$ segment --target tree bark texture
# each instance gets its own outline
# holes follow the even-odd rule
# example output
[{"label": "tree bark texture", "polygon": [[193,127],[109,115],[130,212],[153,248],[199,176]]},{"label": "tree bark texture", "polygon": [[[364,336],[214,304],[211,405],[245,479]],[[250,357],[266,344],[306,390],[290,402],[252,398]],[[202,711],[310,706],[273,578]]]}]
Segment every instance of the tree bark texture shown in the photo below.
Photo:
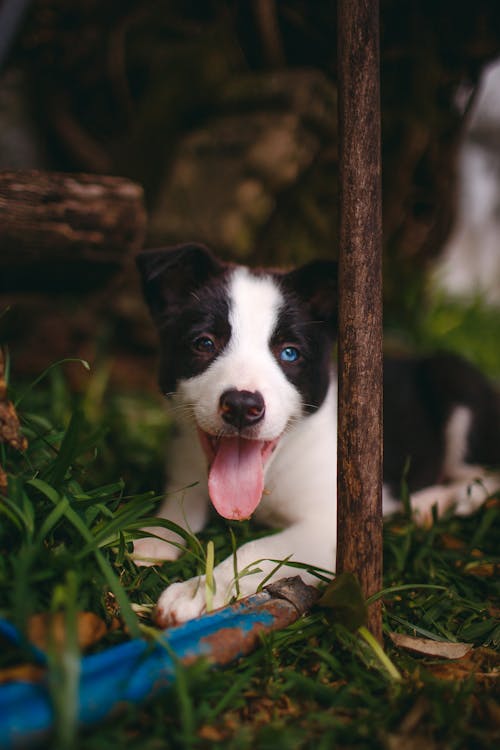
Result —
[{"label": "tree bark texture", "polygon": [[135,252],[142,246],[146,227],[146,215],[143,202],[143,190],[139,185],[121,177],[32,171],[13,171],[0,173],[0,292],[39,291],[72,291],[100,284],[121,266],[128,254]]},{"label": "tree bark texture", "polygon": [[[379,0],[338,0],[339,133],[340,144],[339,317],[339,434],[338,457],[338,533],[337,572],[349,571],[357,574],[366,597],[381,588],[382,572],[382,242],[380,90],[379,75]],[[370,607],[369,626],[376,637],[381,638],[380,606]]]}]

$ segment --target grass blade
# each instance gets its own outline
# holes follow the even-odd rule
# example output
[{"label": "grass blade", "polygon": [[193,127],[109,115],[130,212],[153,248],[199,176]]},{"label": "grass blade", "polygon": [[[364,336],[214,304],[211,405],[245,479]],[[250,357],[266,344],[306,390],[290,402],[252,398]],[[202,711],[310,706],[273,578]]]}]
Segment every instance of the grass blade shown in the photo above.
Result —
[{"label": "grass blade", "polygon": [[79,448],[78,444],[83,420],[83,413],[77,408],[72,415],[60,446],[57,457],[44,477],[48,483],[56,487],[60,487],[72,463],[74,463]]},{"label": "grass blade", "polygon": [[362,626],[357,630],[360,635],[370,647],[373,653],[383,668],[384,668],[391,680],[398,682],[402,680],[402,675],[389,658],[378,641],[366,627],[367,626]]},{"label": "grass blade", "polygon": [[206,561],[205,584],[206,611],[210,613],[213,609],[213,596],[215,591],[214,570],[214,544],[212,540],[209,540],[207,544]]},{"label": "grass blade", "polygon": [[[130,605],[127,595],[110,564],[99,549],[94,548],[93,552],[100,569],[116,599],[121,611],[121,614],[132,637],[140,637],[141,633],[137,617]],[[68,507],[65,508],[64,515],[87,542],[95,547],[95,541],[91,532],[80,517],[68,503]],[[59,505],[61,498],[55,489],[42,480],[38,479],[32,479],[29,483],[41,492],[56,505]]]},{"label": "grass blade", "polygon": [[80,364],[88,371],[90,371],[90,365],[86,360],[79,358],[65,358],[52,364],[48,367],[33,381],[29,385],[14,402],[16,409],[24,399],[47,375],[51,370],[62,365],[62,364],[75,362]]}]

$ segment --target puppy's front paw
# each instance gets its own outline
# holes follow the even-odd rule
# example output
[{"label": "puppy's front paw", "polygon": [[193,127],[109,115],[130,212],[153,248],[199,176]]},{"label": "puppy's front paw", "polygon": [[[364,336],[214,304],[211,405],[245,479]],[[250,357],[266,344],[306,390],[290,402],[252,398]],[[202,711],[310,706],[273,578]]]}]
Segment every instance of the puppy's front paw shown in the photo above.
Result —
[{"label": "puppy's front paw", "polygon": [[176,625],[201,615],[206,609],[205,582],[204,576],[192,578],[187,581],[175,583],[169,586],[161,595],[156,606],[155,617],[156,624],[163,628]]},{"label": "puppy's front paw", "polygon": [[134,541],[134,547],[132,556],[136,565],[141,566],[151,566],[168,560],[173,561],[177,559],[181,553],[181,549],[170,542],[152,537],[145,537]]},{"label": "puppy's front paw", "polygon": [[[155,616],[155,623],[161,627],[167,627],[176,625],[199,616],[207,611],[207,600],[206,579],[204,574],[185,581],[172,584],[161,594],[156,607]],[[210,607],[215,610],[227,604],[235,594],[231,575],[226,575],[227,571],[216,568],[214,579],[214,588],[210,597]],[[241,590],[240,594],[245,595],[252,592],[256,589],[252,586],[252,591]]]}]

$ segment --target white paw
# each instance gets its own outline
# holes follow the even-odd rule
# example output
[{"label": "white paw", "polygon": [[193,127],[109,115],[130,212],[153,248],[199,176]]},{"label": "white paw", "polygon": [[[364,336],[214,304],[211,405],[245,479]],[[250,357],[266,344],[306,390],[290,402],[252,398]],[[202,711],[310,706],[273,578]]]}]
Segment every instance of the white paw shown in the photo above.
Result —
[{"label": "white paw", "polygon": [[[207,601],[211,611],[219,608],[229,603],[236,594],[233,583],[232,575],[223,570],[216,570],[214,576],[215,584],[211,596],[207,595],[206,580],[204,575],[194,577],[186,581],[172,584],[162,593],[158,601],[155,612],[155,622],[161,627],[167,627],[181,623],[199,616],[207,611]],[[257,584],[247,584],[238,592],[241,597],[254,592]]]},{"label": "white paw", "polygon": [[163,628],[176,625],[191,619],[197,617],[206,611],[205,579],[202,575],[185,581],[172,584],[161,594],[156,607],[155,616],[155,620],[158,625]]},{"label": "white paw", "polygon": [[484,476],[479,479],[469,483],[461,488],[461,492],[457,494],[457,499],[455,511],[457,515],[462,516],[471,515],[477,511],[494,492],[498,489],[499,485],[498,478]]},{"label": "white paw", "polygon": [[171,542],[150,537],[145,537],[134,541],[134,547],[132,556],[136,565],[141,566],[151,566],[163,561],[171,561],[176,560],[180,555],[183,550]]},{"label": "white paw", "polygon": [[413,519],[419,526],[428,527],[432,526],[434,516],[434,512],[440,517],[453,505],[454,497],[454,488],[450,485],[439,485],[429,487],[412,494],[411,499],[411,504]]}]

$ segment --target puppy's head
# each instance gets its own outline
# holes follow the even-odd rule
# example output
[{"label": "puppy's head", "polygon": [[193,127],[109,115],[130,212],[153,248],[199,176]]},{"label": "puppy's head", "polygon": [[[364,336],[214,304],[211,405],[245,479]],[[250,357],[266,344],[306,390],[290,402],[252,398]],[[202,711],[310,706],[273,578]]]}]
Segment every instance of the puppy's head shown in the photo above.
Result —
[{"label": "puppy's head", "polygon": [[300,418],[318,410],[328,391],[331,347],[336,334],[337,318],[337,267],[333,262],[316,261],[287,273],[253,271],[218,261],[204,246],[192,244],[168,249],[142,252],[137,258],[146,298],[159,333],[161,346],[160,387],[165,394],[178,394],[194,415],[201,443],[209,463],[209,494],[218,512],[227,518],[242,519],[250,516],[260,500],[264,484],[264,469],[285,430]]}]

